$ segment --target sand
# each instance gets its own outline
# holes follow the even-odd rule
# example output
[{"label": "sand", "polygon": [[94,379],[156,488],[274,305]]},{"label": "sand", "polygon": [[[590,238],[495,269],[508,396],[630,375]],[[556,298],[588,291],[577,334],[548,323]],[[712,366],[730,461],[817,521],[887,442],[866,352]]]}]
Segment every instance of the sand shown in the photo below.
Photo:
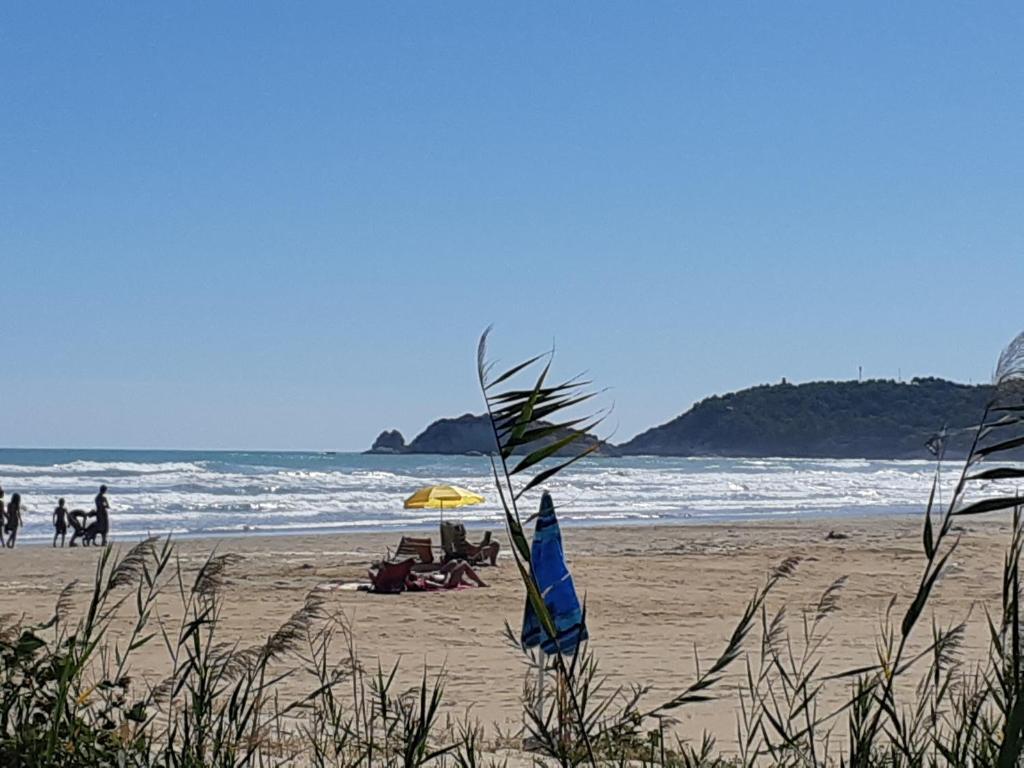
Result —
[{"label": "sand", "polygon": [[[891,598],[897,595],[896,616],[902,616],[924,567],[919,519],[874,517],[869,519],[813,520],[737,524],[563,529],[565,544],[579,591],[586,594],[593,649],[613,685],[650,684],[645,701],[653,705],[685,687],[695,677],[694,646],[705,665],[720,652],[746,603],[773,566],[791,555],[802,558],[794,576],[781,584],[768,602],[770,612],[786,604],[789,628],[798,632],[802,612],[812,609],[824,589],[838,577],[848,577],[836,612],[826,623],[823,672],[836,672],[872,661],[879,627]],[[415,685],[423,671],[447,674],[446,712],[479,720],[494,732],[516,730],[522,722],[520,696],[528,670],[521,655],[504,640],[504,621],[519,627],[524,594],[513,562],[503,557],[499,567],[479,570],[490,587],[438,593],[382,596],[347,590],[323,591],[329,609],[343,611],[352,624],[363,665],[400,663],[402,685]],[[399,533],[331,535],[185,540],[175,546],[185,568],[193,571],[212,550],[240,555],[224,590],[223,638],[252,644],[269,635],[318,585],[364,580],[367,564],[397,544]],[[962,620],[974,610],[964,653],[981,659],[986,641],[982,603],[997,611],[1002,556],[1008,537],[1008,521],[970,522],[963,527],[961,543],[936,591],[928,614],[941,623]],[[35,621],[48,617],[59,590],[72,579],[91,580],[99,550],[33,546],[0,552],[0,597],[5,609]],[[736,695],[742,669],[738,664],[718,688],[724,699],[681,709],[676,733],[694,738],[708,728],[726,749],[735,741]],[[135,672],[156,681],[166,669],[165,650],[155,642],[140,652]],[[177,598],[170,593],[161,599],[159,614],[169,621],[177,615]],[[835,684],[826,700],[840,701],[846,684]],[[924,624],[918,638],[923,644],[930,628]],[[748,650],[758,650],[755,637]]]}]

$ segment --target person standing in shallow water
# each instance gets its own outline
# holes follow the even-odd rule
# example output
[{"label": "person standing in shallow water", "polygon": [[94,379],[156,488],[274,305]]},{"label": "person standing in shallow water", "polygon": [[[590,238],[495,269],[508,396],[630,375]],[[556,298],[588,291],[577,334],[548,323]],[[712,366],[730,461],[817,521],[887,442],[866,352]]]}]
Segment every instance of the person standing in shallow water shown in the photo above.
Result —
[{"label": "person standing in shallow water", "polygon": [[57,539],[60,538],[60,545],[63,549],[65,545],[65,537],[67,532],[68,518],[68,511],[65,506],[65,498],[60,498],[58,504],[53,513],[52,520],[55,532],[53,542],[53,547],[57,547]]},{"label": "person standing in shallow water", "polygon": [[[4,492],[2,487],[0,487],[0,532],[2,532],[4,528],[5,522],[5,511],[4,496]],[[2,536],[0,536],[0,541],[2,541]]]},{"label": "person standing in shallow water", "polygon": [[107,490],[107,485],[101,485],[99,492],[95,499],[95,509],[94,514],[95,520],[89,527],[94,536],[98,535],[102,537],[102,545],[106,547],[109,528],[109,503],[106,496]]},{"label": "person standing in shallow water", "polygon": [[17,532],[22,522],[21,515],[21,498],[19,493],[14,493],[7,507],[5,525],[4,529],[7,535],[7,539],[4,545],[8,548],[13,548],[16,542]]}]

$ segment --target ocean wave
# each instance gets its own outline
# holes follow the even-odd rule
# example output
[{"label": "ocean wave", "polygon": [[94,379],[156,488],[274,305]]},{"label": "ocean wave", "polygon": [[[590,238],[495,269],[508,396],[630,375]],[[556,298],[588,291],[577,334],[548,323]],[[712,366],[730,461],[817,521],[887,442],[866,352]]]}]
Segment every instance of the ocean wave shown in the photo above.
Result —
[{"label": "ocean wave", "polygon": [[[483,492],[486,503],[458,511],[458,517],[472,524],[501,525],[503,512],[496,499],[487,459],[459,457],[377,457],[247,453],[162,455],[153,459],[140,452],[118,452],[112,457],[64,452],[46,463],[34,455],[23,461],[11,461],[11,451],[0,451],[0,482],[8,492],[21,491],[25,504],[26,538],[48,537],[51,511],[58,495],[67,498],[69,508],[89,509],[100,481],[111,485],[112,524],[117,534],[143,535],[149,532],[280,532],[429,525],[440,519],[437,511],[403,510],[403,500],[418,486],[447,481]],[[933,466],[930,462],[802,459],[715,459],[640,457],[623,459],[596,459],[573,467],[547,484],[565,521],[589,523],[738,519],[806,514],[897,513],[923,509],[932,481]],[[539,492],[529,492],[520,507],[528,513],[538,505]],[[949,472],[942,482],[942,498],[948,498],[956,478]]]},{"label": "ocean wave", "polygon": [[155,475],[176,472],[202,472],[206,469],[200,464],[187,462],[146,463],[125,461],[121,462],[107,462],[80,460],[46,466],[0,464],[0,477],[7,475],[34,475],[42,473],[53,476],[118,477],[136,475]]}]

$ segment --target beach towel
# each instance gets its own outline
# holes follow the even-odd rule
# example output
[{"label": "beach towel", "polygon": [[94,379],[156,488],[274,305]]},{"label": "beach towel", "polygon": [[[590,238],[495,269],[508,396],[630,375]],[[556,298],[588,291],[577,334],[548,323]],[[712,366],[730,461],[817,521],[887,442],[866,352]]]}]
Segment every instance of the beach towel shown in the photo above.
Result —
[{"label": "beach towel", "polygon": [[357,591],[370,590],[373,586],[367,582],[355,581],[357,582],[325,582],[317,585],[315,589],[321,591]]},{"label": "beach towel", "polygon": [[557,633],[557,642],[542,629],[536,614],[528,599],[524,613],[521,642],[524,649],[540,646],[545,653],[550,655],[555,653],[572,654],[580,643],[588,638],[588,633],[583,621],[582,610],[571,575],[566,564],[560,529],[551,497],[546,491],[542,497],[531,549],[531,566],[535,579],[545,603],[552,615]]}]

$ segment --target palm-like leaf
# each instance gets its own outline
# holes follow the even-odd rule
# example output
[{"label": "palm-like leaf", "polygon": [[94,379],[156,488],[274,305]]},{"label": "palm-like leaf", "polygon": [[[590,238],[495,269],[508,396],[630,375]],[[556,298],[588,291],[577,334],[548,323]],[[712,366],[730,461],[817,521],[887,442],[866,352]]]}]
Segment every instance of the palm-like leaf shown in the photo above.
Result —
[{"label": "palm-like leaf", "polygon": [[[548,382],[554,352],[533,357],[495,375],[495,365],[487,360],[488,328],[481,336],[478,347],[478,377],[498,450],[492,461],[495,483],[503,510],[517,568],[525,587],[527,598],[546,634],[558,642],[554,619],[544,600],[532,570],[531,554],[518,504],[523,494],[539,486],[570,465],[598,449],[601,443],[593,439],[581,443],[604,420],[604,413],[581,417],[567,417],[568,411],[590,400],[596,394],[587,390],[591,382],[576,377],[551,386]],[[576,695],[574,668],[566,664],[561,653],[555,653],[555,664],[559,674],[566,682],[571,705],[579,721],[584,722],[583,706]],[[514,387],[513,380],[539,368],[533,386],[528,388]],[[587,729],[583,729],[581,736],[593,764],[593,754]],[[544,462],[557,456],[564,458],[558,463],[544,467]],[[522,455],[521,459],[512,464],[512,455]]]},{"label": "palm-like leaf", "polygon": [[[567,412],[593,398],[596,393],[587,390],[591,382],[576,377],[553,385],[548,383],[553,352],[535,356],[500,373],[494,374],[494,364],[487,361],[488,328],[481,337],[478,348],[478,375],[498,449],[498,459],[502,469],[504,490],[514,512],[515,503],[523,493],[538,486],[578,459],[595,451],[600,443],[588,438],[604,419],[604,412],[590,417],[566,418]],[[541,461],[569,453],[570,458],[558,465],[545,469],[513,486],[511,479],[532,469],[536,472]],[[540,368],[532,388],[515,387],[511,384],[516,378]],[[515,455],[526,455],[512,466],[509,460]]]}]

